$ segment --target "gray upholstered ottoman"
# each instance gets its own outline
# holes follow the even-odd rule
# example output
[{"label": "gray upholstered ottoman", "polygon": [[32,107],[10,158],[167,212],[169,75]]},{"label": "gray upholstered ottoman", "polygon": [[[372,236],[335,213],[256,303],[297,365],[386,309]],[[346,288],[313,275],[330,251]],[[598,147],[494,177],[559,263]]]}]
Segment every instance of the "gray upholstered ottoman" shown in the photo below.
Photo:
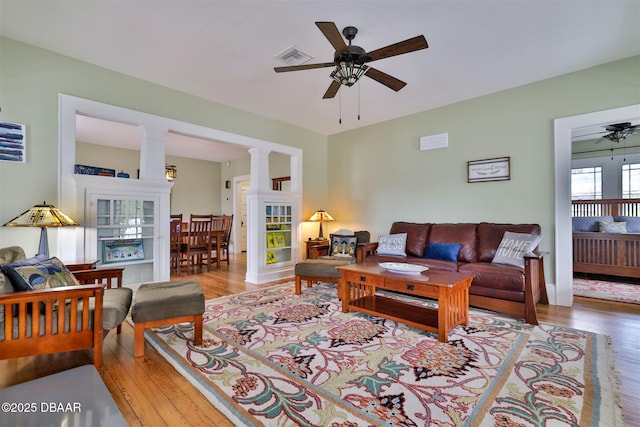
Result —
[{"label": "gray upholstered ottoman", "polygon": [[162,326],[185,322],[194,322],[194,341],[196,345],[202,345],[202,315],[205,311],[204,294],[200,284],[194,280],[179,281],[142,284],[134,296],[131,312],[132,319],[134,323],[134,357],[140,357],[144,355],[144,329]]},{"label": "gray upholstered ottoman", "polygon": [[[336,267],[353,263],[350,257],[348,260],[322,259],[308,259],[300,262],[295,265],[295,294],[301,294],[301,280],[307,280],[307,287],[311,287],[313,281],[318,281],[333,282],[339,285],[341,276]],[[341,295],[339,288],[338,290],[338,295]]]}]

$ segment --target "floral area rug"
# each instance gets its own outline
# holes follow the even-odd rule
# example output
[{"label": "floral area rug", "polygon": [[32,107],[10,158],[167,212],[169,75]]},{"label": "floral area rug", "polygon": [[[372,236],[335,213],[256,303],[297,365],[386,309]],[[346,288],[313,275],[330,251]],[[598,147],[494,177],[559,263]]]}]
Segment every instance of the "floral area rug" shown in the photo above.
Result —
[{"label": "floral area rug", "polygon": [[573,278],[573,290],[574,296],[578,296],[601,299],[636,304],[640,304],[640,284],[629,284],[600,280],[594,280],[578,278]]},{"label": "floral area rug", "polygon": [[[612,365],[613,356],[609,337],[547,324],[534,327],[494,313],[471,310],[469,326],[456,328],[449,336],[449,343],[440,343],[435,335],[391,321],[355,312],[342,313],[334,284],[316,284],[299,295],[293,294],[293,284],[286,284],[207,301],[204,319],[204,341],[201,347],[193,346],[191,324],[176,325],[146,331],[146,339],[218,409],[239,426],[444,426],[622,426],[622,418],[618,400],[618,385]],[[418,304],[433,305],[429,301],[397,296]]]}]

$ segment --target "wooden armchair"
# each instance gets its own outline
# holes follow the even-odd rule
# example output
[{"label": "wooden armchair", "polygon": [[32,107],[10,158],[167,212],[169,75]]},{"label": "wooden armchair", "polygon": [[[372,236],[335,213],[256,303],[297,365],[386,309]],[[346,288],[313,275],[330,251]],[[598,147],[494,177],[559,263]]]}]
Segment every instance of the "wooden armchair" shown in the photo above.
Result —
[{"label": "wooden armchair", "polygon": [[5,359],[87,349],[93,349],[94,362],[95,368],[100,368],[102,361],[102,342],[109,330],[115,327],[120,333],[120,323],[124,320],[131,304],[132,291],[128,288],[121,288],[123,268],[109,268],[77,271],[72,272],[81,285],[0,294],[0,359]]}]

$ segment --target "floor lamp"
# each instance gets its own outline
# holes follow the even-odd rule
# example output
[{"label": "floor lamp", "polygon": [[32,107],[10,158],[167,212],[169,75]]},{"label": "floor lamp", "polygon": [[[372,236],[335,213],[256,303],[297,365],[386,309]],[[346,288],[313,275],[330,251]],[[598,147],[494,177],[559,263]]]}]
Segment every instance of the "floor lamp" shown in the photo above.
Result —
[{"label": "floor lamp", "polygon": [[38,255],[42,254],[49,256],[47,228],[52,227],[77,226],[78,223],[52,205],[47,205],[45,201],[43,204],[36,205],[19,215],[15,218],[4,224],[4,226],[17,227],[40,227],[41,231],[38,251]]}]

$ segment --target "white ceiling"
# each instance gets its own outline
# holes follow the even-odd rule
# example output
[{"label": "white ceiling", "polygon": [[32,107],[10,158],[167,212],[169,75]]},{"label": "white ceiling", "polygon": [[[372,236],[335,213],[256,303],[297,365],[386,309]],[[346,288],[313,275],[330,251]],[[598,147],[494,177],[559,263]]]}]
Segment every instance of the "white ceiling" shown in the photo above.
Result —
[{"label": "white ceiling", "polygon": [[[601,64],[640,54],[640,0],[556,0],[360,1],[274,1],[202,0],[136,1],[0,0],[0,31],[1,35],[197,96],[328,135],[422,111]],[[273,67],[285,65],[273,57],[293,45],[315,57],[308,63],[332,61],[333,48],[315,25],[314,21],[334,21],[340,30],[350,24],[360,29],[354,43],[369,51],[422,34],[430,45],[429,49],[372,62],[372,66],[406,82],[407,86],[397,93],[368,78],[351,88],[344,87],[333,100],[323,100],[322,96],[330,84],[329,68],[275,74]],[[342,109],[342,124],[337,123]],[[356,120],[359,107],[361,120]]]}]

